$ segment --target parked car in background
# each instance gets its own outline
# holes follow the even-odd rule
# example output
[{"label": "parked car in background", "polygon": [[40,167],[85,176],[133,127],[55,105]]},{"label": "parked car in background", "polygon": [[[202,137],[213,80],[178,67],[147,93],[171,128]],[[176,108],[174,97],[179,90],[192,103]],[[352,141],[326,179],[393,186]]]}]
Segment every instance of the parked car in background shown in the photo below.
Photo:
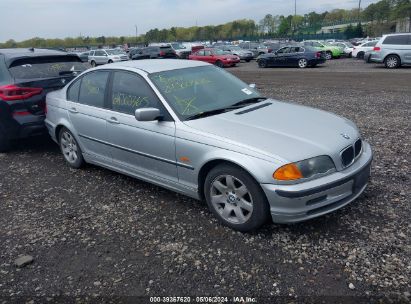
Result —
[{"label": "parked car in background", "polygon": [[91,50],[88,56],[88,61],[91,65],[93,67],[99,65],[117,62],[123,61],[127,61],[129,59],[127,54],[120,50],[102,49],[99,49],[95,50]]},{"label": "parked car in background", "polygon": [[326,62],[326,57],[324,51],[319,51],[313,47],[307,46],[295,46],[287,46],[280,49],[273,53],[260,55],[257,59],[258,66],[262,68],[272,67],[287,66],[293,66],[301,68],[314,67],[319,64]]},{"label": "parked car in background", "polygon": [[258,48],[260,45],[259,43],[249,42],[243,42],[239,44],[240,47],[245,50],[253,53],[254,58],[256,58],[260,55],[258,49]]},{"label": "parked car in background", "polygon": [[247,61],[245,62],[250,62],[254,57],[253,53],[251,51],[247,51],[238,46],[230,45],[223,45],[225,46],[221,46],[217,47],[217,48],[236,56],[240,58],[240,60]]},{"label": "parked car in background", "polygon": [[62,88],[78,74],[87,69],[80,59],[77,55],[64,52],[46,49],[0,49],[0,152],[5,152],[10,148],[10,144],[12,140],[28,137],[45,133],[46,129],[44,123],[46,107],[45,100],[47,93]]},{"label": "parked car in background", "polygon": [[248,231],[258,229],[270,218],[277,223],[294,223],[318,217],[341,208],[358,198],[365,189],[369,179],[372,156],[371,146],[363,140],[354,122],[325,111],[266,98],[230,73],[205,63],[183,60],[146,60],[124,62],[91,69],[77,78],[63,89],[47,94],[47,124],[50,136],[59,144],[64,159],[71,168],[79,168],[86,162],[105,167],[144,180],[197,199],[206,201],[212,213],[225,225],[239,231]]},{"label": "parked car in background", "polygon": [[75,53],[81,60],[83,62],[88,62],[88,58],[90,51],[85,51],[87,52],[79,52]]},{"label": "parked car in background", "polygon": [[355,46],[352,52],[352,57],[360,59],[364,59],[365,52],[372,50],[377,43],[379,41],[373,41],[369,42],[363,43],[357,46]]},{"label": "parked car in background", "polygon": [[183,44],[175,42],[171,43],[170,44],[170,45],[175,52],[178,58],[181,59],[187,59],[191,52],[191,50],[188,50]]},{"label": "parked car in background", "polygon": [[350,58],[352,57],[352,52],[354,48],[354,44],[353,46],[350,42],[339,41],[335,41],[337,42],[330,42],[330,44],[334,45],[343,49],[344,55]]},{"label": "parked car in background", "polygon": [[387,68],[397,68],[403,65],[411,65],[411,33],[402,33],[400,34],[393,34],[385,35],[379,40],[370,53],[368,60],[368,62],[380,63],[384,63]]},{"label": "parked car in background", "polygon": [[240,58],[238,56],[232,55],[222,50],[213,48],[207,48],[198,51],[193,54],[192,53],[189,57],[190,60],[195,60],[202,61],[217,65],[219,67],[230,67],[234,66],[240,62]]},{"label": "parked car in background", "polygon": [[131,59],[146,59],[147,56],[150,59],[173,59],[177,58],[176,52],[174,51],[170,45],[163,45],[161,46],[150,46],[143,48],[139,49],[137,56],[135,56]]},{"label": "parked car in background", "polygon": [[305,46],[311,46],[318,50],[323,51],[325,52],[327,60],[331,60],[333,58],[340,58],[343,54],[343,49],[337,46],[329,44],[324,42],[316,41],[304,41],[303,44]]},{"label": "parked car in background", "polygon": [[134,48],[129,51],[129,58],[132,60],[151,59],[151,55],[147,48]]}]

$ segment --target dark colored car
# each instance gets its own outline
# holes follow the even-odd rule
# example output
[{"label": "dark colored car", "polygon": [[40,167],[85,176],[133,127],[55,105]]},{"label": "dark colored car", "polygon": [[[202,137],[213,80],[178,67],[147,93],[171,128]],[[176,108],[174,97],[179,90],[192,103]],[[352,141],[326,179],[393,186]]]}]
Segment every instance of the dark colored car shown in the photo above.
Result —
[{"label": "dark colored car", "polygon": [[173,59],[178,57],[172,47],[168,45],[166,46],[151,46],[139,49],[138,49],[137,53],[130,57],[134,60],[145,59],[152,59],[169,58]]},{"label": "dark colored car", "polygon": [[46,109],[45,102],[45,98],[47,93],[54,90],[61,89],[79,73],[87,69],[86,65],[82,63],[81,59],[76,55],[54,50],[33,49],[0,49],[0,152],[4,152],[9,149],[11,140],[47,133],[44,123]]},{"label": "dark colored car", "polygon": [[311,47],[307,46],[287,46],[280,49],[273,53],[261,55],[257,58],[258,66],[262,68],[280,66],[293,66],[301,68],[305,68],[309,66],[314,67],[318,64],[321,64],[326,62],[325,52],[317,50]]},{"label": "dark colored car", "polygon": [[148,59],[150,59],[150,53],[145,51],[144,52],[144,48],[132,48],[134,49],[130,49],[129,54],[129,58],[133,60]]},{"label": "dark colored car", "polygon": [[90,53],[90,51],[85,51],[87,52],[77,53],[77,54],[79,58],[80,58],[82,62],[88,62],[88,57]]}]

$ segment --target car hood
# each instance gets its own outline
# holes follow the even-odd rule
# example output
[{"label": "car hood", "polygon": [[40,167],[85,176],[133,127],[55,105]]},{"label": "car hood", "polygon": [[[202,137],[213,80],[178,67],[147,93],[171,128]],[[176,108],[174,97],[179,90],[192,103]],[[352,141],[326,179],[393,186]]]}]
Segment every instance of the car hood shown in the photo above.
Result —
[{"label": "car hood", "polygon": [[[295,104],[276,101],[270,99],[261,103],[237,110],[205,118],[183,122],[189,127],[201,131],[206,135],[215,136],[233,149],[241,151],[241,147],[282,161],[293,162],[321,155],[328,155],[332,157],[338,155],[340,151],[358,138],[360,133],[354,123],[346,119],[324,111]],[[351,137],[348,141],[343,135]]]}]

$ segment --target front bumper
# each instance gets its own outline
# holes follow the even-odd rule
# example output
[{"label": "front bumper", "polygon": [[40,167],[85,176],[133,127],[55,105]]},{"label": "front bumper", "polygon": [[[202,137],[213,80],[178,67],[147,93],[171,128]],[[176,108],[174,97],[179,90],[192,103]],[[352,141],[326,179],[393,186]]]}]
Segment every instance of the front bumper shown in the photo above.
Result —
[{"label": "front bumper", "polygon": [[262,188],[266,195],[270,205],[270,211],[274,223],[292,223],[299,222],[314,218],[331,212],[343,207],[356,199],[365,189],[369,179],[372,157],[372,151],[369,143],[363,142],[363,152],[361,156],[354,164],[342,171],[331,174],[327,176],[300,184],[286,185],[262,184]]}]

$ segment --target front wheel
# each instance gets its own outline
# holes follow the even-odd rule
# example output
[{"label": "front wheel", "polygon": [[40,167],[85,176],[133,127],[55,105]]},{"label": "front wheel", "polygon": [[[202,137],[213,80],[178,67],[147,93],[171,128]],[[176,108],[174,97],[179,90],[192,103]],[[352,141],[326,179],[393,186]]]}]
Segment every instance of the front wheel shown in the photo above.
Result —
[{"label": "front wheel", "polygon": [[364,52],[360,52],[357,54],[357,58],[360,59],[364,59],[365,52],[364,54]]},{"label": "front wheel", "polygon": [[95,61],[91,61],[91,65],[92,67],[96,67],[96,62]]},{"label": "front wheel", "polygon": [[222,61],[218,60],[216,63],[216,67],[217,66],[221,68],[225,67],[224,66],[224,63]]},{"label": "front wheel", "polygon": [[82,167],[84,164],[84,160],[81,149],[73,135],[68,129],[64,128],[60,131],[59,138],[59,142],[60,148],[65,160],[69,166],[76,169]]},{"label": "front wheel", "polygon": [[388,55],[384,61],[385,67],[390,69],[394,69],[400,67],[401,64],[400,59],[398,56],[394,55]]},{"label": "front wheel", "polygon": [[225,225],[235,230],[245,232],[254,230],[259,228],[267,221],[269,214],[269,206],[266,198],[258,183],[246,172],[240,168],[228,164],[218,166],[211,170],[207,176],[204,187],[205,196],[209,208],[216,217]]},{"label": "front wheel", "polygon": [[308,61],[304,58],[300,58],[302,59],[299,59],[298,63],[298,67],[301,68],[306,68],[308,65]]},{"label": "front wheel", "polygon": [[109,60],[108,63],[109,64],[113,63],[113,61],[111,60]]},{"label": "front wheel", "polygon": [[258,66],[261,68],[267,68],[268,65],[266,60],[262,59],[261,58],[258,62]]},{"label": "front wheel", "polygon": [[247,59],[244,61],[249,62],[251,61],[251,59]]},{"label": "front wheel", "polygon": [[332,58],[332,53],[328,51],[327,51],[325,56],[326,58],[326,60],[331,60]]}]

